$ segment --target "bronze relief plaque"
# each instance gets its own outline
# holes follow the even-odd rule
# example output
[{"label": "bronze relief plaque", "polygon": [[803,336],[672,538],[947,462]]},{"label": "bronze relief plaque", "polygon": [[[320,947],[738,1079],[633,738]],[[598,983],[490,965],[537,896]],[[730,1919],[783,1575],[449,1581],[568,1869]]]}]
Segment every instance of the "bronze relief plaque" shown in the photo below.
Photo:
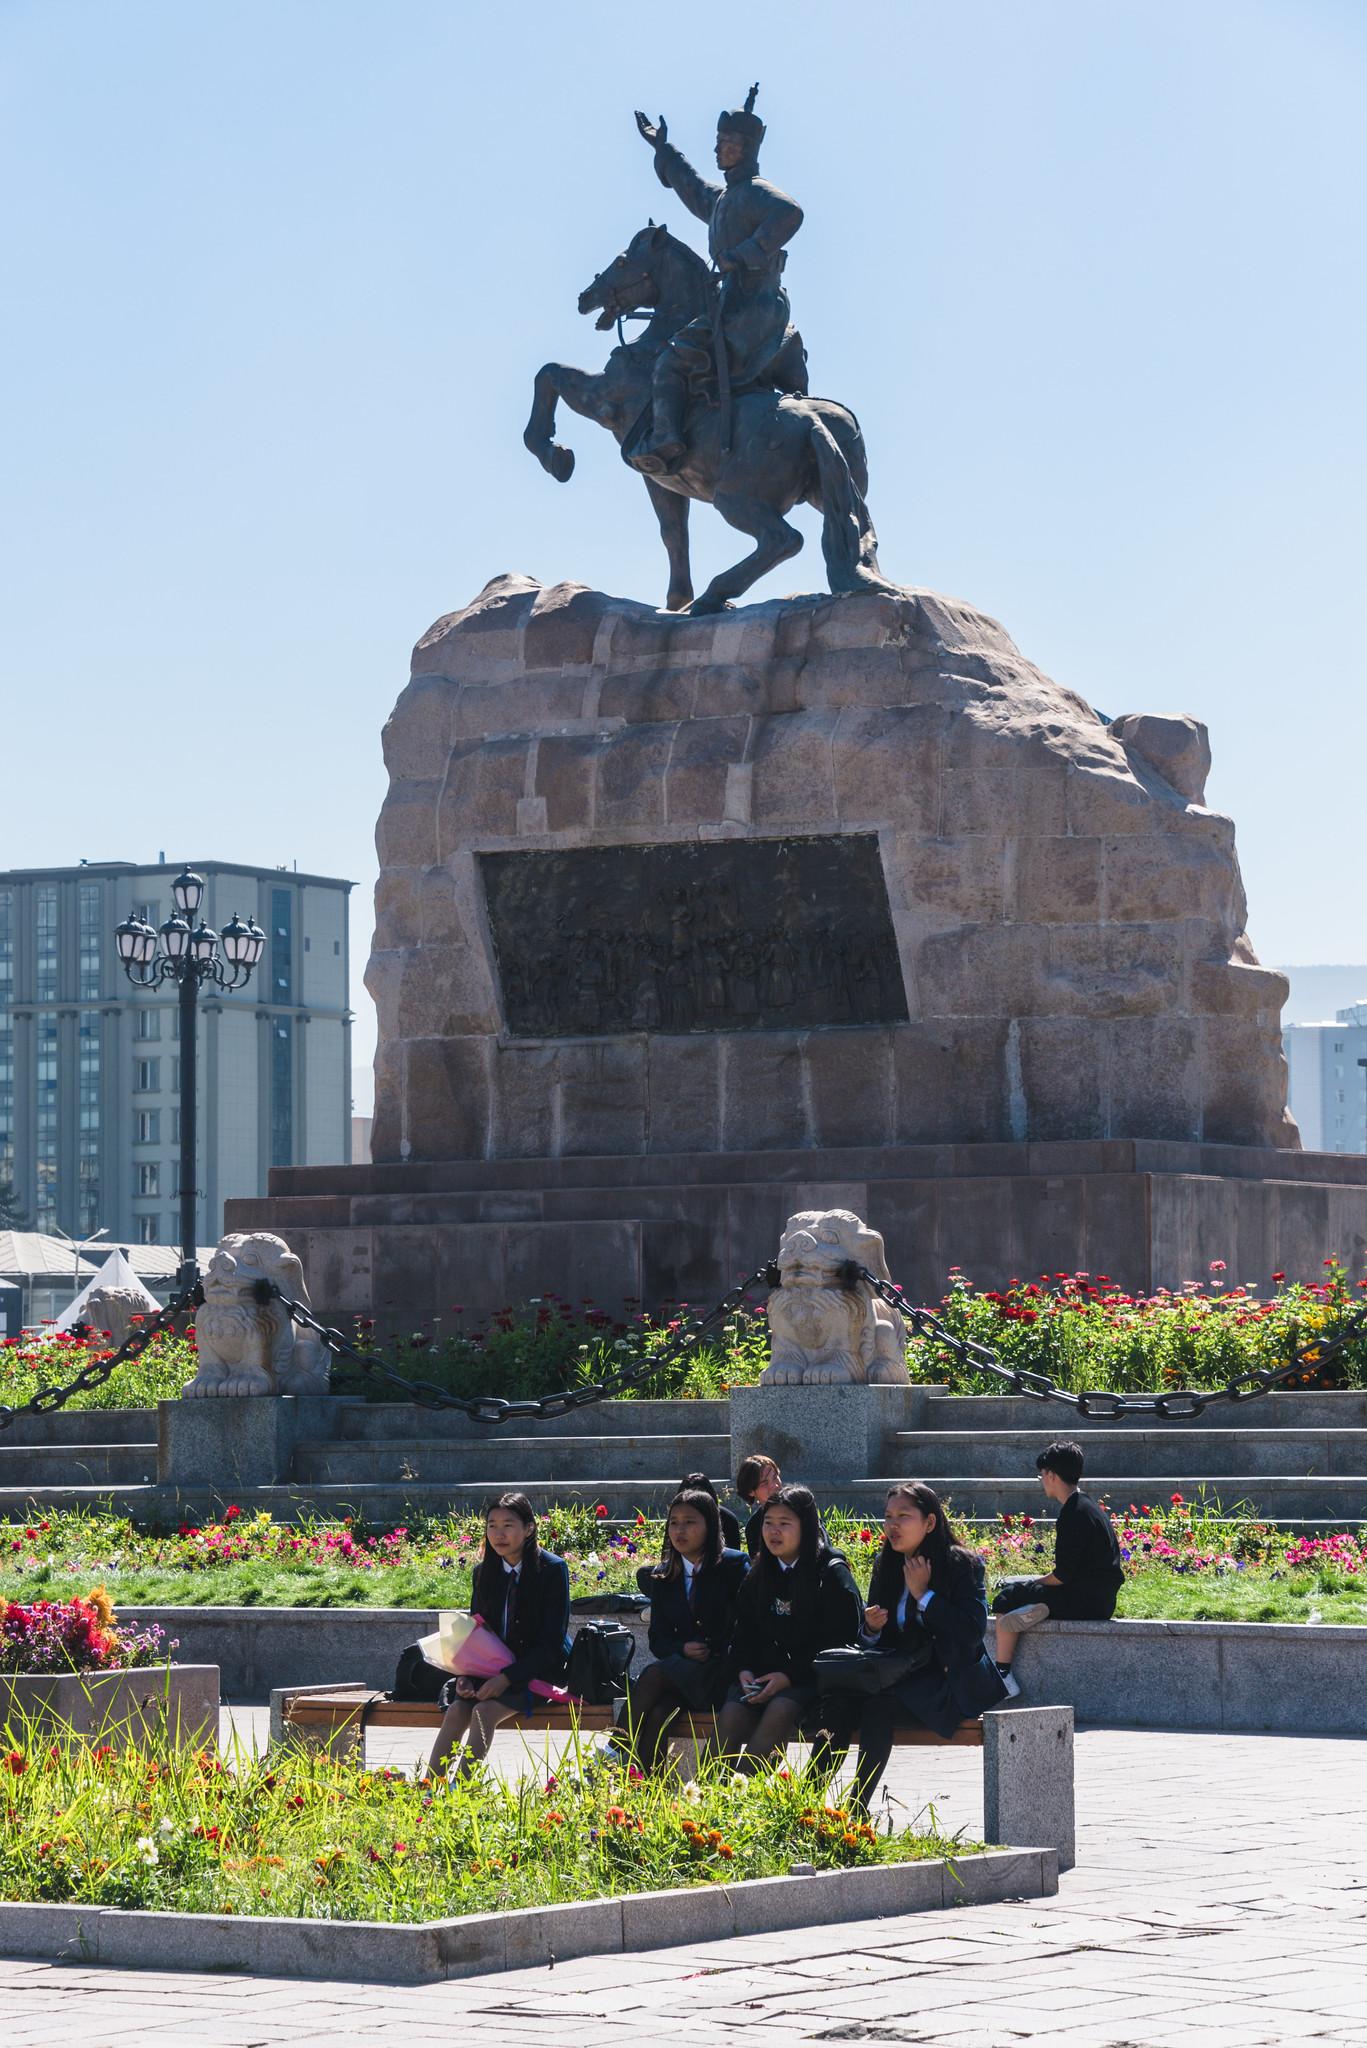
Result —
[{"label": "bronze relief plaque", "polygon": [[487,854],[480,857],[507,1032],[515,1038],[819,1028],[904,1022],[909,1015],[876,838],[870,835]]}]

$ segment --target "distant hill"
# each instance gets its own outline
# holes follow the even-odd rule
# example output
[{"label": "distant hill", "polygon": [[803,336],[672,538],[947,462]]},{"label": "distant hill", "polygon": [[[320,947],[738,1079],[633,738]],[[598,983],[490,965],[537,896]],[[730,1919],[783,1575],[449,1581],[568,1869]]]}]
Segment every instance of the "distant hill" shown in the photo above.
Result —
[{"label": "distant hill", "polygon": [[1338,964],[1280,965],[1280,970],[1290,978],[1291,990],[1282,1018],[1283,1025],[1333,1020],[1338,1010],[1367,999],[1367,965]]}]

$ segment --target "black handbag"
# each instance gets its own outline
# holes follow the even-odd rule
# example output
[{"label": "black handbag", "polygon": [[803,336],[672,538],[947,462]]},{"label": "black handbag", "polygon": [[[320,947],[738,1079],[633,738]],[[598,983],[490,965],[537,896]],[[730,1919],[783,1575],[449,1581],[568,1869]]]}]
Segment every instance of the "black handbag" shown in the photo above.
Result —
[{"label": "black handbag", "polygon": [[926,1640],[910,1651],[885,1652],[855,1647],[837,1647],[818,1652],[813,1661],[815,1683],[819,1694],[842,1692],[873,1696],[891,1689],[904,1680],[929,1668],[934,1660],[932,1645]]}]

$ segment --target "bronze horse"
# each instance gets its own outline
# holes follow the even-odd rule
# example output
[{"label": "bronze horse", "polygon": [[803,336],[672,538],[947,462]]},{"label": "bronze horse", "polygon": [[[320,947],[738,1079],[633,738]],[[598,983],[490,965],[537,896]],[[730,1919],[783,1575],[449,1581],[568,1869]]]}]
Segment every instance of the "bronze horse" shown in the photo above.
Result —
[{"label": "bronze horse", "polygon": [[[823,549],[831,591],[897,591],[878,571],[876,535],[865,502],[867,463],[858,421],[848,409],[832,401],[751,386],[731,395],[728,435],[716,395],[699,394],[690,405],[686,425],[687,453],[674,474],[643,477],[669,559],[668,610],[718,613],[772,568],[800,551],[804,537],[783,515],[803,501],[823,515]],[[573,474],[574,453],[554,439],[557,401],[612,431],[625,454],[650,406],[653,363],[672,335],[707,308],[713,281],[705,260],[662,227],[650,223],[578,298],[581,314],[598,313],[596,327],[603,331],[648,308],[648,324],[638,337],[615,348],[598,376],[556,363],[544,365],[534,380],[534,402],[523,441],[551,476],[564,483]],[[729,524],[754,538],[754,551],[720,575],[694,600],[689,558],[688,500],[711,502]]]}]

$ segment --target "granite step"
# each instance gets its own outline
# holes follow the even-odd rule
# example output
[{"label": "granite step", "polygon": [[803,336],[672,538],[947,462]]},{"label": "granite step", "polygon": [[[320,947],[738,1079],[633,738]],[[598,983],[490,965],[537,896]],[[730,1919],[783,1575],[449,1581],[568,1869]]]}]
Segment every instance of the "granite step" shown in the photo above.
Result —
[{"label": "granite step", "polygon": [[1103,1431],[1135,1432],[1158,1429],[1178,1436],[1197,1431],[1308,1428],[1312,1429],[1367,1428],[1367,1389],[1275,1391],[1246,1402],[1217,1402],[1197,1417],[1159,1421],[1151,1416],[1136,1416],[1126,1420],[1081,1417],[1064,1402],[1005,1394],[957,1395],[929,1392],[926,1403],[926,1428],[933,1433],[943,1430],[1028,1430],[1050,1436],[1075,1436]]},{"label": "granite step", "polygon": [[[538,1436],[575,1439],[612,1437],[725,1436],[729,1430],[729,1407],[727,1401],[617,1400],[591,1404],[535,1427]],[[413,1438],[415,1409],[410,1403],[371,1403],[343,1400],[336,1435],[349,1441],[364,1442]],[[424,1438],[481,1442],[507,1440],[510,1425],[478,1425],[456,1410],[421,1410]],[[511,1424],[512,1433],[524,1438],[529,1424]]]},{"label": "granite step", "polygon": [[150,1483],[156,1481],[158,1449],[156,1441],[136,1443],[70,1442],[60,1444],[16,1446],[0,1438],[0,1490],[23,1488],[46,1489],[55,1486],[105,1486]]},{"label": "granite step", "polygon": [[[182,1519],[205,1520],[220,1514],[225,1501],[235,1498],[246,1513],[267,1510],[281,1523],[349,1516],[388,1528],[420,1514],[480,1511],[488,1496],[490,1485],[391,1482],[337,1486],[299,1483],[240,1490],[129,1485],[0,1486],[0,1520],[22,1520],[32,1515],[76,1510],[128,1516],[138,1525],[174,1525]],[[632,1525],[638,1512],[658,1517],[667,1506],[678,1481],[670,1479],[579,1486],[528,1483],[525,1489],[538,1513],[575,1505],[608,1509],[601,1528],[604,1538]],[[1259,1506],[1254,1519],[1272,1521],[1293,1534],[1314,1534],[1358,1526],[1367,1520],[1367,1501],[1355,1506],[1340,1493],[1301,1513],[1284,1504],[1276,1513]],[[878,1528],[889,1479],[814,1485],[819,1504],[840,1507],[865,1516],[872,1531]],[[996,1524],[1001,1509],[973,1504],[966,1481],[945,1481],[944,1491],[961,1526],[987,1530]],[[1038,1486],[1019,1487],[1005,1511],[1029,1513],[1043,1521]],[[1129,1494],[1103,1479],[1094,1483],[1116,1509],[1152,1499],[1151,1493]],[[1200,1482],[1191,1481],[1182,1489],[1195,1505]],[[1226,1495],[1226,1511],[1232,1514],[1237,1502]],[[712,1475],[722,1492],[723,1474]]]},{"label": "granite step", "polygon": [[158,1431],[157,1411],[153,1408],[119,1408],[111,1409],[58,1409],[45,1414],[19,1413],[0,1436],[0,1448],[76,1444],[155,1444]]},{"label": "granite step", "polygon": [[[1348,1478],[1367,1475],[1367,1428],[1229,1429],[1188,1428],[1171,1434],[1159,1423],[1148,1427],[1118,1426],[1089,1430],[1082,1440],[1089,1468],[1130,1476],[1122,1482],[1131,1486],[1155,1484],[1160,1478],[1199,1470],[1213,1487],[1230,1480],[1240,1485],[1251,1484],[1263,1473],[1307,1478],[1323,1475]],[[949,1473],[970,1473],[979,1478],[1030,1476],[1036,1455],[1059,1430],[1040,1428],[943,1430],[901,1433],[896,1438],[895,1461],[928,1481]]]},{"label": "granite step", "polygon": [[515,1437],[503,1434],[472,1439],[409,1436],[361,1441],[304,1441],[295,1452],[295,1474],[302,1483],[342,1484],[395,1481],[478,1483],[482,1487],[513,1487],[532,1482],[595,1485],[606,1480],[627,1480],[700,1470],[725,1477],[730,1463],[730,1436],[724,1433],[698,1434]]}]

